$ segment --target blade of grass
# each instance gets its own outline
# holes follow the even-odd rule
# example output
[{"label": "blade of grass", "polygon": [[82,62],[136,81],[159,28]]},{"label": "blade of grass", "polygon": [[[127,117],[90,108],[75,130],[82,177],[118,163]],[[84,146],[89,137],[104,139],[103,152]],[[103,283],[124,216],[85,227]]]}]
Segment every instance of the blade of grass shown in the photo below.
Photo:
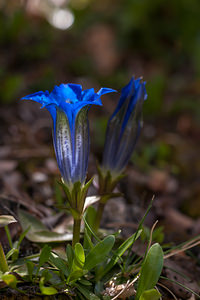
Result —
[{"label": "blade of grass", "polygon": [[195,292],[189,288],[185,286],[179,282],[168,278],[163,276],[160,276],[161,279],[167,280],[180,286],[186,290],[193,294],[198,298],[200,299],[200,295],[199,295]]},{"label": "blade of grass", "polygon": [[85,224],[87,228],[94,237],[98,242],[102,242],[101,241],[91,228],[86,220],[85,216],[83,216],[83,219]]},{"label": "blade of grass", "polygon": [[[136,231],[136,235],[135,235],[136,237],[139,231],[140,230],[141,230],[146,217],[148,214],[152,206],[152,204],[154,200],[155,196],[153,196],[150,202],[149,206],[148,206],[146,211],[140,222]],[[129,248],[128,252],[127,257],[124,261],[124,270],[126,269],[127,265],[126,263],[128,258],[130,255],[131,249]],[[134,240],[133,243],[135,242]]]}]

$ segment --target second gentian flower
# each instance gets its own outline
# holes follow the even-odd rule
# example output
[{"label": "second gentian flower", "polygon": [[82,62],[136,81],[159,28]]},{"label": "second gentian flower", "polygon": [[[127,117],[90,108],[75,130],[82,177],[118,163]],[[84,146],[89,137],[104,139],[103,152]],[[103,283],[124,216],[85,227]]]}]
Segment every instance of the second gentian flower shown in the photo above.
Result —
[{"label": "second gentian flower", "polygon": [[102,166],[98,167],[99,189],[99,193],[101,196],[96,215],[94,226],[96,232],[98,231],[105,205],[110,198],[118,196],[119,195],[112,192],[119,180],[123,177],[122,173],[131,156],[141,130],[142,122],[142,110],[143,102],[147,99],[147,95],[144,82],[140,78],[135,80],[133,77],[128,84],[122,90],[118,105],[110,118],[107,126],[106,137],[103,154],[103,159]]},{"label": "second gentian flower", "polygon": [[141,130],[142,122],[142,110],[143,102],[147,99],[147,95],[145,87],[145,83],[140,78],[135,80],[132,78],[128,84],[122,90],[120,98],[117,106],[108,123],[106,135],[106,139],[104,148],[103,157],[102,169],[105,171],[109,171],[114,177],[120,174],[124,169],[130,158],[133,151],[139,135]]}]

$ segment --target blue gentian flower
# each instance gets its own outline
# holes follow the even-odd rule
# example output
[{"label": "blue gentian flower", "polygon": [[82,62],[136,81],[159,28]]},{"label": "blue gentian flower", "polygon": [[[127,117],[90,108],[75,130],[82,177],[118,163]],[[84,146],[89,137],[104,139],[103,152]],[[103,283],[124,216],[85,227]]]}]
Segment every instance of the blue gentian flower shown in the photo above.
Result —
[{"label": "blue gentian flower", "polygon": [[53,139],[55,152],[59,168],[64,182],[71,188],[75,182],[79,182],[83,184],[85,181],[88,163],[89,149],[89,127],[87,114],[91,105],[102,105],[100,97],[104,94],[115,91],[108,88],[101,88],[96,94],[93,88],[85,90],[82,90],[82,86],[78,84],[62,84],[57,87],[56,85],[51,93],[47,91],[43,92],[42,91],[31,94],[22,98],[22,100],[32,100],[41,103],[43,108],[45,107],[51,114],[53,121]]},{"label": "blue gentian flower", "polygon": [[103,161],[102,165],[104,171],[109,171],[113,175],[119,175],[123,170],[127,164],[130,158],[133,151],[139,135],[141,130],[142,122],[142,110],[143,102],[147,99],[147,95],[145,87],[145,83],[140,78],[135,80],[132,78],[128,84],[128,85],[123,88],[121,94],[118,104],[114,112],[108,122],[105,145],[103,155]]}]

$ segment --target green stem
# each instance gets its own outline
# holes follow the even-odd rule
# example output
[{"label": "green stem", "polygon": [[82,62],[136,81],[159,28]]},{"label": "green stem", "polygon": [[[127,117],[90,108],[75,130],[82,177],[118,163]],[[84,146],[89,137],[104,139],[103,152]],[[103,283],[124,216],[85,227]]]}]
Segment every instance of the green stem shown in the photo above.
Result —
[{"label": "green stem", "polygon": [[99,229],[103,213],[106,203],[107,202],[102,202],[102,198],[101,198],[98,205],[96,216],[95,220],[94,229],[95,233],[97,233]]},{"label": "green stem", "polygon": [[80,233],[81,219],[74,219],[73,232],[73,236],[72,247],[74,248],[76,243],[78,243],[80,239]]},{"label": "green stem", "polygon": [[4,273],[8,271],[8,266],[6,258],[4,252],[1,242],[0,245],[0,270]]},{"label": "green stem", "polygon": [[7,225],[4,227],[6,233],[10,248],[13,248],[13,245],[11,236],[10,231]]}]

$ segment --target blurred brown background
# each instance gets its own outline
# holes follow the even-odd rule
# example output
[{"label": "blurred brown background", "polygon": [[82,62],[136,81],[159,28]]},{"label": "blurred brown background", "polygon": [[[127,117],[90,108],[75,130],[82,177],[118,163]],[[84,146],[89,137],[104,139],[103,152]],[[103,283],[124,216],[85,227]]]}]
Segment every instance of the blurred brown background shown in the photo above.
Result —
[{"label": "blurred brown background", "polygon": [[[52,90],[55,84],[73,82],[82,84],[84,88],[94,87],[95,91],[104,86],[120,90],[130,80],[131,76],[142,76],[147,83],[148,98],[144,106],[144,128],[138,144],[128,168],[128,176],[120,186],[127,199],[127,205],[137,203],[138,207],[145,206],[155,193],[155,210],[150,217],[166,218],[166,225],[171,220],[174,207],[178,214],[174,216],[177,226],[199,232],[200,204],[200,189],[198,174],[200,170],[199,145],[200,52],[200,7],[199,0],[176,0],[172,1],[154,0],[135,0],[119,1],[103,0],[99,1],[89,0],[1,0],[0,5],[0,180],[0,192],[4,195],[11,195],[21,199],[31,198],[36,204],[46,201],[49,206],[53,205],[55,198],[59,198],[59,192],[52,190],[59,175],[53,152],[51,136],[51,121],[46,110],[40,110],[36,103],[18,101],[22,96],[41,90]],[[117,102],[118,95],[102,97],[104,108],[92,108],[90,112],[91,140],[91,150],[89,170],[90,177],[95,171],[95,161],[101,158],[107,119]]]}]

